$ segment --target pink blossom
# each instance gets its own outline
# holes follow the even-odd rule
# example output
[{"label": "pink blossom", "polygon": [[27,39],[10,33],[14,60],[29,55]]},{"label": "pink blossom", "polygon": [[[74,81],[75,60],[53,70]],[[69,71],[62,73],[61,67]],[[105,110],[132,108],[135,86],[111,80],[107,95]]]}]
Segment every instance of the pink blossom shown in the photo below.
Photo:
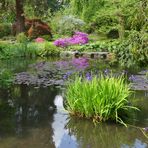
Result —
[{"label": "pink blossom", "polygon": [[35,39],[35,42],[40,43],[46,41],[42,38],[39,37]]}]

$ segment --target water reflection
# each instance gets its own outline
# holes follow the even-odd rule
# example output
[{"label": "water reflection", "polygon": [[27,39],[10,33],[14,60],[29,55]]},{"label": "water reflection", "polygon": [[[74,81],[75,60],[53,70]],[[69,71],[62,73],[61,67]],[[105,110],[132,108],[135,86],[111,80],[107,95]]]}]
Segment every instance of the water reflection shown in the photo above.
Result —
[{"label": "water reflection", "polygon": [[138,148],[141,146],[141,148],[145,148],[148,146],[148,142],[147,140],[141,132],[136,129],[132,128],[126,128],[122,126],[118,126],[114,124],[108,123],[99,124],[95,126],[94,125],[94,124],[89,121],[85,120],[81,120],[77,118],[70,118],[69,122],[67,123],[66,128],[69,132],[69,134],[75,136],[76,138],[76,140],[80,148],[88,148],[86,147],[95,148],[99,148],[97,147],[104,148],[118,148],[122,147],[137,148],[137,146],[139,146]]},{"label": "water reflection", "polygon": [[68,131],[69,130],[65,129],[65,124],[67,124],[67,123],[69,119],[68,120],[68,115],[64,108],[63,103],[63,97],[59,95],[58,94],[55,98],[54,102],[57,108],[56,114],[54,114],[53,119],[54,119],[52,124],[53,132],[53,140],[55,143],[56,148],[73,148],[77,147],[77,145],[76,138],[74,136],[70,136]]},{"label": "water reflection", "polygon": [[[26,85],[18,85],[20,86],[16,86],[9,91],[10,92],[0,96],[0,148],[10,148],[14,147],[15,148],[19,148],[26,147],[25,144],[26,146],[32,148],[37,147],[41,148],[47,146],[48,147],[55,148],[54,143],[52,138],[53,132],[51,125],[53,121],[53,115],[56,109],[56,105],[54,105],[54,100],[56,95],[58,94],[59,90],[53,87],[43,88],[39,88],[37,89],[33,87],[30,87]],[[4,92],[3,90],[2,93]]]},{"label": "water reflection", "polygon": [[134,95],[135,95],[133,100],[132,101],[135,107],[136,105],[140,110],[140,111],[135,113],[135,117],[134,122],[132,119],[132,124],[139,125],[137,126],[147,127],[148,125],[148,106],[147,108],[148,104],[148,92],[146,91],[136,91]]},{"label": "water reflection", "polygon": [[136,139],[133,145],[130,146],[125,144],[120,147],[122,148],[147,148],[148,145],[146,143],[142,143],[139,139]]},{"label": "water reflection", "polygon": [[54,100],[54,104],[57,108],[57,110],[60,110],[63,111],[61,110],[65,111],[63,103],[63,97],[60,95],[56,95]]},{"label": "water reflection", "polygon": [[[38,88],[30,87],[26,85],[19,85],[8,91],[5,91],[8,93],[1,95],[0,93],[0,148],[39,148],[48,148],[46,147],[55,148],[144,148],[148,147],[148,141],[139,129],[131,128],[132,127],[126,128],[122,126],[111,123],[98,124],[95,126],[90,120],[84,120],[77,118],[70,117],[64,109],[63,104],[63,98],[60,90],[54,87],[42,88]],[[147,105],[148,101],[144,94],[146,92],[140,92],[135,95],[134,104],[141,106],[140,118],[138,114],[135,119],[138,120],[138,124],[142,127],[148,123],[145,119],[148,119],[147,112]],[[137,125],[137,122],[133,123]]]}]

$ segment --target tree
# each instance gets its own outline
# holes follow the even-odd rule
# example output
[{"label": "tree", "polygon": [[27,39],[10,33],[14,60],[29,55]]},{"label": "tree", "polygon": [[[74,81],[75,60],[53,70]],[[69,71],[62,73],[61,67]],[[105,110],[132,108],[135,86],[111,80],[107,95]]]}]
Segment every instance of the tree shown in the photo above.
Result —
[{"label": "tree", "polygon": [[17,34],[23,32],[24,32],[25,28],[25,21],[24,12],[23,8],[24,0],[16,0],[16,32]]}]

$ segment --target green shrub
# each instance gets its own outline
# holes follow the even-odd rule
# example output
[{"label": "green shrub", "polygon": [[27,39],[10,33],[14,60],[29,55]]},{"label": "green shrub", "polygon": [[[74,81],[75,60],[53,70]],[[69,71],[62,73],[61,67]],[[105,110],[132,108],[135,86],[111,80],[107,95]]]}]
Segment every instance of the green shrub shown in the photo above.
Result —
[{"label": "green shrub", "polygon": [[45,42],[44,47],[44,48],[39,51],[38,54],[38,55],[43,57],[46,56],[59,56],[60,52],[60,49],[59,51],[60,48],[57,48],[57,47],[52,44],[54,43],[49,42]]},{"label": "green shrub", "polygon": [[8,43],[4,41],[0,41],[0,51],[1,53],[3,49],[7,47]]},{"label": "green shrub", "polygon": [[0,59],[7,59],[14,56],[15,55],[17,50],[15,49],[19,49],[18,48],[16,44],[11,44],[7,42],[0,42]]},{"label": "green shrub", "polygon": [[67,15],[69,16],[63,16],[59,21],[58,23],[57,21],[58,25],[58,33],[64,35],[72,35],[74,32],[75,31],[79,30],[80,32],[82,29],[82,28],[85,24],[86,23],[82,20],[75,17],[71,15]]},{"label": "green shrub", "polygon": [[70,2],[69,0],[70,4],[68,8],[69,9],[69,13],[71,13],[78,16],[84,20],[84,21],[89,22],[95,14],[97,10],[98,11],[101,7],[103,7],[106,2],[107,1],[101,0],[86,0],[88,1],[82,0],[70,0]]},{"label": "green shrub", "polygon": [[125,25],[126,29],[132,30],[133,29],[138,31],[142,30],[143,26],[145,29],[145,31],[148,31],[148,28],[145,27],[148,26],[147,22],[148,10],[148,2],[144,0],[143,1],[133,0],[132,0],[130,1],[125,2],[125,5],[123,2],[123,12],[125,16],[125,21],[126,21]]},{"label": "green shrub", "polygon": [[40,37],[48,41],[52,40],[51,35],[43,35]]},{"label": "green shrub", "polygon": [[95,23],[96,29],[97,32],[100,33],[104,33],[106,34],[111,30],[115,28],[117,29],[118,21],[116,17],[114,16],[112,15],[114,14],[110,14],[111,12],[110,13],[104,12],[104,9],[103,12],[101,11],[96,14],[96,16],[94,16],[93,24],[94,23]]},{"label": "green shrub", "polygon": [[101,75],[99,79],[97,76],[96,76],[91,79],[93,80],[90,80],[84,79],[80,77],[76,77],[76,79],[68,84],[66,95],[67,100],[67,109],[70,114],[75,115],[82,117],[91,118],[94,120],[103,121],[109,120],[113,120],[120,123],[125,124],[122,120],[122,118],[125,112],[130,110],[131,109],[136,109],[135,107],[129,106],[128,105],[128,97],[131,95],[130,86],[129,84],[125,84],[124,81],[123,77],[118,77],[118,78],[106,76]]},{"label": "green shrub", "polygon": [[37,43],[32,43],[34,42],[30,43],[27,45],[27,53],[28,57],[32,57],[30,58],[38,56],[38,54],[42,49],[43,47],[38,45]]},{"label": "green shrub", "polygon": [[7,23],[3,23],[1,24],[0,25],[0,38],[5,37],[3,36],[7,36],[11,34],[11,24]]},{"label": "green shrub", "polygon": [[96,43],[91,43],[83,45],[79,45],[71,46],[68,47],[69,50],[76,50],[80,52],[84,52],[89,51],[93,52],[98,51],[105,51],[106,49],[105,44],[103,47],[103,44],[99,42],[94,42]]},{"label": "green shrub", "polygon": [[120,42],[118,46],[115,47],[117,48],[112,51],[115,52],[118,57],[120,65],[121,65],[125,67],[142,66],[146,66],[148,62],[148,33],[135,31],[130,31],[130,33],[128,37],[121,41]]},{"label": "green shrub", "polygon": [[28,40],[27,36],[23,33],[19,33],[16,38],[17,42],[20,43],[27,43],[28,41]]},{"label": "green shrub", "polygon": [[112,52],[112,51],[117,49],[120,42],[118,40],[114,41],[106,40],[108,41],[99,41],[91,43],[86,44],[84,45],[80,45],[70,46],[69,45],[68,50],[76,50],[80,52],[90,51],[91,52],[96,52],[107,51]]},{"label": "green shrub", "polygon": [[[17,43],[13,44],[8,42],[1,42],[0,45],[0,59],[8,59],[18,57],[30,57],[30,49],[28,45],[23,43]],[[36,50],[35,47],[34,50]]]},{"label": "green shrub", "polygon": [[8,42],[2,41],[0,43],[0,59],[7,59],[17,57],[26,57],[31,58],[39,56],[43,57],[46,56],[59,56],[60,52],[60,48],[59,48],[55,46],[54,46],[52,42],[48,42],[38,43],[32,42],[30,43],[25,40],[21,38],[20,42],[24,42],[22,43],[17,43],[13,44]]},{"label": "green shrub", "polygon": [[13,80],[13,76],[11,72],[5,69],[4,69],[0,71],[0,88],[7,88],[12,84]]}]

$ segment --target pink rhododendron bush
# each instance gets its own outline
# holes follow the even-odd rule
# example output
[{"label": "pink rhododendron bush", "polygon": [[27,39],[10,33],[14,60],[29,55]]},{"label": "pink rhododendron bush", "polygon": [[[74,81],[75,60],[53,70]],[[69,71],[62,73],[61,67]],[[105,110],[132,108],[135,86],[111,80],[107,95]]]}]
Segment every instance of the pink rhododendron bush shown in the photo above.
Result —
[{"label": "pink rhododendron bush", "polygon": [[88,43],[89,39],[88,38],[88,34],[81,32],[75,32],[75,33],[72,37],[68,38],[61,38],[55,41],[54,40],[54,45],[60,47],[66,47],[70,45],[83,44],[84,44]]}]

